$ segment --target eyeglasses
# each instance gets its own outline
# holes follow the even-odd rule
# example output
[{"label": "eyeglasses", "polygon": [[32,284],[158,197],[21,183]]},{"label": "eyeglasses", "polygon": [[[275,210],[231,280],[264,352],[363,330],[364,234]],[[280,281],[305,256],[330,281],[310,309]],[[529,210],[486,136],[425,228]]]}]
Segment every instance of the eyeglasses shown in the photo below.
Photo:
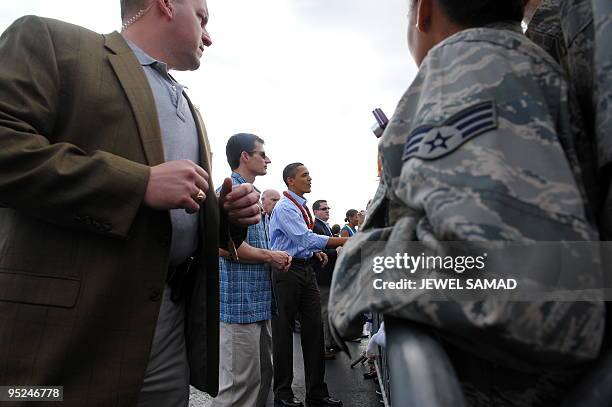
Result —
[{"label": "eyeglasses", "polygon": [[331,209],[328,207],[321,207],[317,210],[325,211],[329,211]]},{"label": "eyeglasses", "polygon": [[267,158],[268,158],[265,151],[252,151],[248,153],[252,155],[257,154],[258,154],[261,158],[265,160]]}]

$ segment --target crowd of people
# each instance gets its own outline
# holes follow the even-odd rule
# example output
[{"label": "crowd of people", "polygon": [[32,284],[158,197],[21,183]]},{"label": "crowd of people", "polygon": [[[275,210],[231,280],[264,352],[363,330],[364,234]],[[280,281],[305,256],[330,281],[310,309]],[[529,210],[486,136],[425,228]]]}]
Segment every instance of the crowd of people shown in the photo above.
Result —
[{"label": "crowd of people", "polygon": [[[203,52],[213,43],[206,29],[209,15],[205,0],[121,0],[122,32],[103,35],[63,22],[29,15],[15,21],[0,38],[0,385],[62,386],[65,406],[187,406],[190,384],[213,395],[215,406],[264,406],[272,385],[276,406],[297,407],[304,405],[293,393],[293,333],[299,320],[306,384],[306,403],[310,406],[342,406],[342,401],[331,396],[325,380],[325,363],[345,340],[361,333],[364,314],[372,311],[426,326],[446,349],[470,406],[557,406],[609,348],[604,300],[510,302],[494,297],[478,302],[431,302],[424,291],[384,291],[371,288],[372,256],[394,255],[400,245],[419,240],[439,249],[445,241],[599,241],[611,237],[612,88],[612,3],[608,0],[408,0],[408,45],[419,70],[381,137],[379,148],[382,172],[379,189],[365,211],[348,210],[343,227],[329,226],[329,201],[318,198],[310,208],[307,198],[312,182],[307,165],[293,162],[283,168],[284,192],[268,190],[261,194],[253,185],[270,163],[263,138],[247,133],[235,134],[227,143],[226,154],[231,173],[216,190],[210,179],[211,151],[201,116],[169,70],[198,70]],[[572,273],[583,278],[605,278],[594,269]],[[552,259],[536,258],[540,265]]]},{"label": "crowd of people", "polygon": [[[264,406],[273,381],[275,403],[280,406],[300,406],[304,404],[293,395],[293,335],[298,320],[306,379],[306,400],[309,405],[340,406],[342,401],[330,397],[325,380],[325,359],[333,358],[336,348],[330,334],[327,312],[331,276],[339,248],[345,243],[348,237],[335,237],[329,224],[330,206],[326,200],[317,200],[312,205],[312,213],[304,195],[310,193],[312,180],[306,166],[301,163],[293,163],[286,166],[283,172],[283,180],[288,190],[282,194],[270,188],[261,194],[261,219],[257,224],[249,226],[246,237],[233,258],[227,250],[220,249],[220,375],[219,393],[213,401],[213,406]],[[265,176],[271,160],[266,153],[263,139],[253,134],[240,133],[234,135],[227,141],[226,154],[233,184],[255,183],[257,177]],[[357,227],[358,211],[350,210],[347,214],[347,228]]]}]

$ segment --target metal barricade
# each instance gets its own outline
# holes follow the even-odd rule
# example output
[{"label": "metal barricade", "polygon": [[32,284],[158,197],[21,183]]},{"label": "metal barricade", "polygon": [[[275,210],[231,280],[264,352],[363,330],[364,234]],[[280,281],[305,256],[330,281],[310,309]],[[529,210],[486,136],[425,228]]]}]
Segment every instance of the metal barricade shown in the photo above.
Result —
[{"label": "metal barricade", "polygon": [[[385,406],[402,407],[462,407],[466,406],[464,396],[454,370],[443,348],[426,330],[411,322],[387,317],[385,321],[386,339],[386,347],[380,349],[380,357],[375,361]],[[377,331],[383,320],[383,316],[374,314],[373,319],[373,332]]]}]

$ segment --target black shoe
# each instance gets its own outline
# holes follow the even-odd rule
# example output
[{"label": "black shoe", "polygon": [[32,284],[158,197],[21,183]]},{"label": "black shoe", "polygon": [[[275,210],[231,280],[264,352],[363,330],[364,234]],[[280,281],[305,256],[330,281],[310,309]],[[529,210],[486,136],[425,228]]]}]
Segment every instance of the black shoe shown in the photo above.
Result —
[{"label": "black shoe", "polygon": [[287,399],[279,399],[275,398],[274,400],[275,406],[288,407],[302,407],[304,406],[302,402],[298,399],[294,397]]},{"label": "black shoe", "polygon": [[309,407],[312,406],[335,407],[338,407],[343,405],[342,401],[335,399],[331,397],[324,397],[326,398],[318,399],[306,399],[306,402]]}]

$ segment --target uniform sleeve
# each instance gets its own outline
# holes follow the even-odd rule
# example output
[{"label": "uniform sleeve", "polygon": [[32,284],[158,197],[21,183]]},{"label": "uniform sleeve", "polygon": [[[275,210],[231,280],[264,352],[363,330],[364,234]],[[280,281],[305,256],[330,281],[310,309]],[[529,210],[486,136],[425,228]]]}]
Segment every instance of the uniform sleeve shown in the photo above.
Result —
[{"label": "uniform sleeve", "polygon": [[[485,296],[481,300],[442,297],[432,300],[439,292],[422,288],[399,290],[375,288],[374,281],[398,282],[406,277],[406,271],[394,266],[378,273],[373,268],[377,258],[389,258],[415,250],[411,242],[421,242],[425,255],[450,253],[446,242],[472,243],[493,242],[582,241],[597,240],[597,234],[586,218],[583,196],[561,143],[564,113],[546,110],[550,107],[527,72],[519,79],[511,72],[499,79],[500,66],[495,72],[444,71],[443,67],[453,68],[449,61],[431,69],[440,76],[423,75],[415,81],[420,90],[411,89],[400,103],[381,144],[385,173],[363,230],[348,242],[338,259],[331,295],[331,319],[340,336],[351,331],[358,314],[371,310],[433,326],[461,346],[478,347],[480,353],[498,362],[520,368],[532,368],[540,363],[567,365],[592,359],[599,353],[603,331],[603,305],[596,294],[590,302],[551,301],[541,297],[533,301],[511,302],[504,293]],[[491,275],[507,271],[518,278],[520,283],[544,292],[550,285],[536,277],[528,267],[510,268],[508,259],[488,257],[487,269]],[[600,278],[597,257],[581,257],[579,274],[571,270],[573,280]],[[535,250],[530,262],[550,268],[559,264],[545,252]],[[447,274],[427,270],[423,278],[445,278]],[[508,357],[519,352],[524,360],[517,362]],[[496,85],[486,90],[488,79]],[[468,96],[464,89],[475,89]],[[471,49],[475,59],[482,59]],[[452,84],[445,80],[454,77]]]},{"label": "uniform sleeve", "polygon": [[[2,63],[2,73],[0,77],[0,174],[0,206],[11,208],[59,225],[126,238],[142,203],[149,176],[149,167],[103,151],[87,154],[76,145],[54,142],[54,132],[63,124],[57,122],[58,109],[62,101],[61,83],[66,79],[58,68],[55,45],[48,27],[40,18],[29,16],[16,21],[0,36],[0,59]],[[88,137],[85,133],[72,138]]]},{"label": "uniform sleeve", "polygon": [[594,64],[595,78],[596,132],[598,142],[599,162],[601,167],[605,166],[609,167],[612,162],[612,109],[609,107],[612,106],[612,50],[609,43],[610,38],[612,38],[612,2],[605,0],[592,0],[593,11],[595,27],[595,47]]}]

